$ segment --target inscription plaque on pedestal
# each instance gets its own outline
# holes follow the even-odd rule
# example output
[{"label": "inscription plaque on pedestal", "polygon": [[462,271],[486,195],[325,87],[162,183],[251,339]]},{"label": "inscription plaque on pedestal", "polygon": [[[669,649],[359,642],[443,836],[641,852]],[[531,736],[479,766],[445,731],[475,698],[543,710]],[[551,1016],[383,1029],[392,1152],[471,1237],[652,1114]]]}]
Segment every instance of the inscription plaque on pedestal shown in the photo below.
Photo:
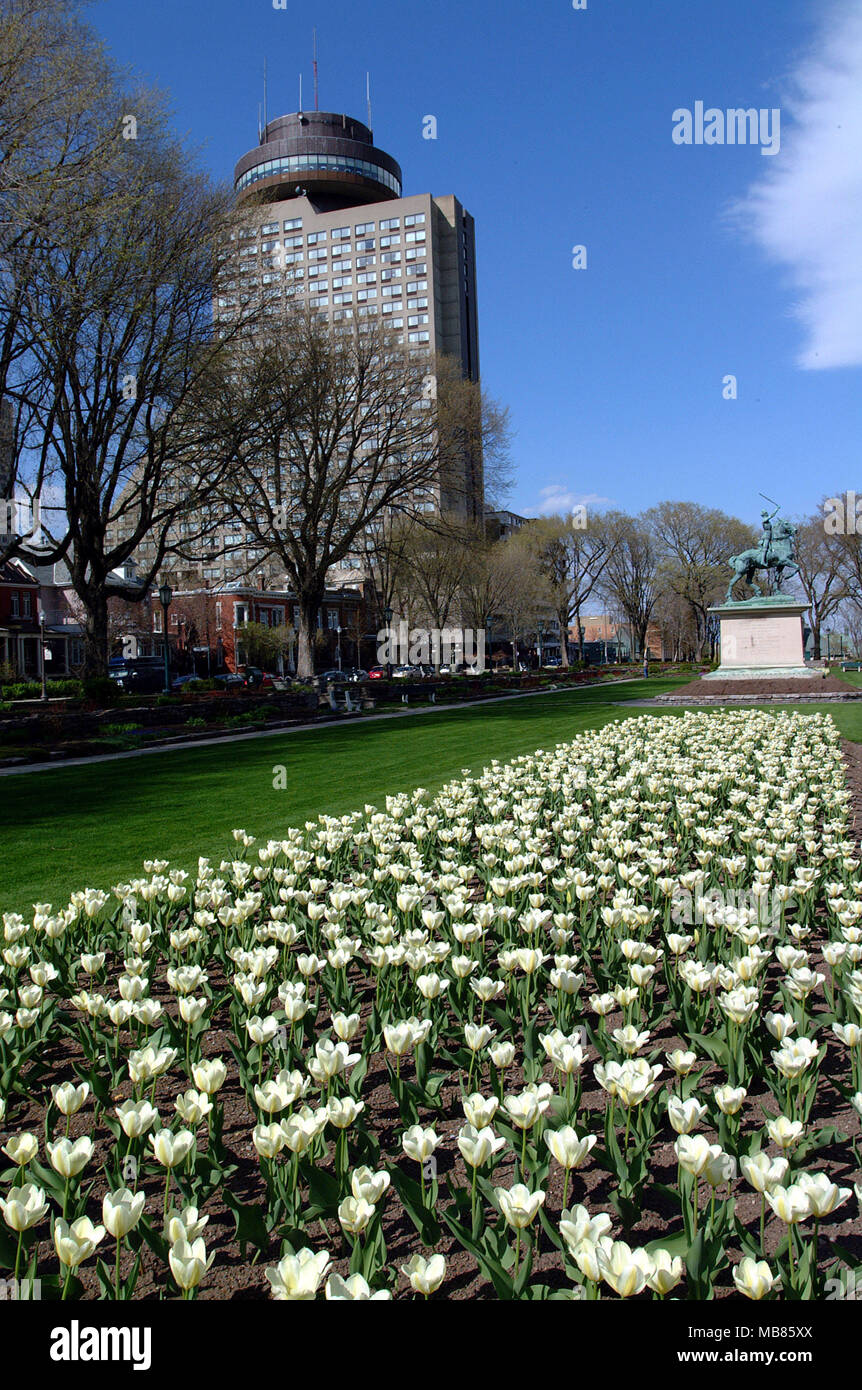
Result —
[{"label": "inscription plaque on pedestal", "polygon": [[772,676],[810,678],[820,673],[804,663],[802,618],[807,606],[794,600],[773,598],[726,604],[710,609],[720,619],[720,667],[703,679],[747,679]]}]

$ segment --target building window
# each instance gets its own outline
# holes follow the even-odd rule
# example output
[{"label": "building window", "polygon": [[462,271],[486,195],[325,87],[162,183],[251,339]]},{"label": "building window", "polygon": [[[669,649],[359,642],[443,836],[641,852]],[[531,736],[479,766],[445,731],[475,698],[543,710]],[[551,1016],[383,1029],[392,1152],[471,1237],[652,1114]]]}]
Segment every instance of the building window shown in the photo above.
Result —
[{"label": "building window", "polygon": [[20,618],[20,594],[16,591],[11,592],[11,616],[14,618]]},{"label": "building window", "polygon": [[278,222],[265,224],[261,228],[261,234],[264,236],[273,235],[277,235],[279,230],[279,226]]},{"label": "building window", "polygon": [[163,614],[161,608],[154,608],[153,613],[153,631],[156,633],[161,633],[163,629]]},{"label": "building window", "polygon": [[408,339],[409,343],[425,343],[430,341],[430,335],[428,331],[409,332]]},{"label": "building window", "polygon": [[387,231],[400,228],[400,218],[394,218],[381,221],[380,226],[380,231]]},{"label": "building window", "polygon": [[350,227],[334,228],[331,233],[333,241],[346,239],[350,239],[351,231]]},{"label": "building window", "polygon": [[336,608],[329,608],[327,611],[327,626],[329,630],[336,630],[339,626],[339,610]]},{"label": "building window", "polygon": [[426,215],[423,213],[407,216],[405,217],[404,222],[405,227],[409,227],[426,224]]},{"label": "building window", "polygon": [[302,225],[302,218],[294,218],[296,219],[285,220],[283,223],[283,230],[286,232],[294,230],[301,229]]},{"label": "building window", "polygon": [[31,615],[31,594],[25,590],[22,595],[23,605],[23,617],[28,619]]},{"label": "building window", "polygon": [[216,626],[217,630],[222,630],[222,605],[221,601],[217,601],[216,606]]},{"label": "building window", "polygon": [[357,224],[354,230],[357,237],[362,237],[375,232],[375,222],[369,222],[369,223]]},{"label": "building window", "polygon": [[317,245],[327,241],[328,233],[324,229],[323,231],[311,232],[307,234],[307,245]]}]

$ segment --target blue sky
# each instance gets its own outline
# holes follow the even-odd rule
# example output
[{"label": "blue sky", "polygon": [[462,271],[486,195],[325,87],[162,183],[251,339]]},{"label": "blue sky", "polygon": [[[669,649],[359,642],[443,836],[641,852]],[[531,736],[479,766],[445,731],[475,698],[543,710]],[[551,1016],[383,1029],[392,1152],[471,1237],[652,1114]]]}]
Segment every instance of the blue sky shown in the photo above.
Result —
[{"label": "blue sky", "polygon": [[[476,218],[481,363],[485,388],[511,408],[517,483],[508,505],[529,515],[586,499],[635,511],[667,498],[688,498],[756,521],[764,491],[794,514],[813,510],[824,496],[857,486],[862,394],[862,0],[588,0],[584,11],[563,0],[438,0],[426,5],[396,0],[288,0],[284,11],[266,0],[96,0],[90,17],[116,58],[167,90],[180,128],[218,179],[230,179],[235,161],[256,142],[264,56],[269,62],[269,117],[298,108],[298,72],[311,105],[312,28],[319,29],[321,108],[365,116],[365,70],[371,70],[375,139],[403,165],[405,192],[455,193]],[[751,144],[678,145],[672,140],[673,112],[701,101],[708,108],[781,108],[781,148],[773,157]],[[438,120],[437,141],[422,139],[423,116]],[[572,269],[574,245],[587,247],[587,269]],[[723,399],[725,377],[736,376],[738,399]]]}]

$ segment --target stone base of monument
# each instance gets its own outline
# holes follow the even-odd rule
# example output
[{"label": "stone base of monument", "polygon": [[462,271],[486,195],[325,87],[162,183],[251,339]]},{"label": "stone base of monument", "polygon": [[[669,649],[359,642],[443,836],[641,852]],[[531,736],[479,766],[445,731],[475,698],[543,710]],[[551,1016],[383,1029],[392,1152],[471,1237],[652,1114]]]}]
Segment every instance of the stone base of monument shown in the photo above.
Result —
[{"label": "stone base of monument", "polygon": [[709,612],[718,616],[720,623],[720,651],[721,663],[718,669],[703,676],[704,681],[714,680],[801,679],[822,678],[822,669],[804,663],[802,617],[808,606],[790,596],[777,595],[727,603],[710,608]]}]

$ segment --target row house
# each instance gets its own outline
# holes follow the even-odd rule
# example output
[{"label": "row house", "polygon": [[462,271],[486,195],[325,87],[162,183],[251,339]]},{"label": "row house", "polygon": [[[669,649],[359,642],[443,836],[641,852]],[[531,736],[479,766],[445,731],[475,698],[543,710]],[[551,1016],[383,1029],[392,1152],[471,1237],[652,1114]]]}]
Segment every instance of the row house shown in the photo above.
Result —
[{"label": "row house", "polygon": [[[582,641],[587,659],[593,663],[633,659],[641,654],[634,650],[635,646],[631,625],[627,622],[605,614],[592,615],[582,615],[580,622],[581,636],[576,625],[569,628],[569,649],[573,657],[577,655]],[[658,623],[650,622],[647,629],[646,646],[650,658],[654,660],[665,660],[663,635]]]},{"label": "row house", "polygon": [[39,647],[40,634],[39,615],[39,582],[19,559],[10,559],[0,564],[0,670],[4,676],[20,679],[34,679],[39,677],[41,670]]},{"label": "row house", "polygon": [[[175,668],[202,676],[228,671],[233,672],[253,662],[242,634],[246,623],[281,631],[281,642],[273,642],[274,653],[267,663],[276,674],[289,675],[296,671],[296,631],[299,621],[299,607],[295,593],[286,588],[264,588],[236,581],[222,586],[174,589],[168,613],[168,639]],[[328,588],[317,616],[316,663],[321,669],[335,664],[340,650],[343,666],[359,665],[375,635],[364,633],[365,609],[362,591],[357,588]],[[128,657],[159,655],[164,651],[163,613],[156,590],[152,590],[145,605],[138,605],[138,624],[124,633],[123,653]],[[139,631],[143,621],[150,625],[145,633]]]}]

